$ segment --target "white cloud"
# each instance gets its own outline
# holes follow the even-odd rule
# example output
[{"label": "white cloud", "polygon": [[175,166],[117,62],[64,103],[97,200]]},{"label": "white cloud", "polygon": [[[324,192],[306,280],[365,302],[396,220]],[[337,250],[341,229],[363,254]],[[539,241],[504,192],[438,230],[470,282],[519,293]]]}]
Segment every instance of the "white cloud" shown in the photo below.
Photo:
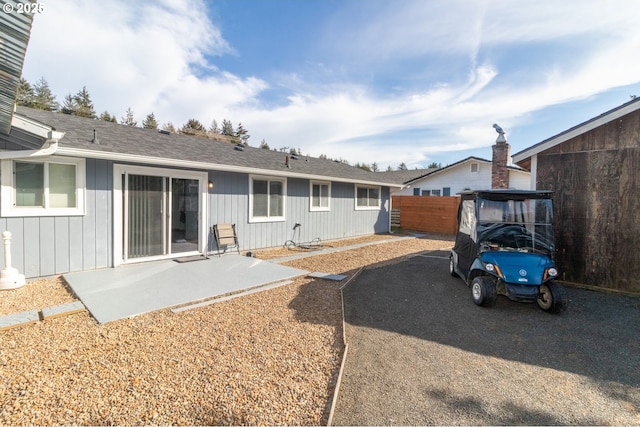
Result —
[{"label": "white cloud", "polygon": [[[640,82],[640,35],[640,2],[620,0],[612,3],[595,0],[576,5],[571,3],[512,1],[371,1],[371,8],[358,1],[345,6],[323,29],[328,57],[310,51],[307,63],[314,63],[315,74],[309,75],[297,70],[281,70],[280,79],[267,81],[265,76],[240,77],[216,66],[216,57],[237,53],[203,11],[209,4],[202,0],[84,2],[80,0],[58,0],[46,4],[45,12],[35,18],[25,64],[25,78],[33,83],[44,76],[61,103],[64,96],[86,85],[99,113],[106,109],[120,118],[130,106],[139,122],[151,111],[161,123],[170,121],[177,126],[194,117],[206,124],[226,117],[250,130],[252,146],[264,139],[274,148],[285,146],[300,148],[307,154],[346,158],[351,162],[376,162],[383,168],[405,162],[411,167],[425,165],[441,152],[487,147],[496,139],[491,124],[497,121],[508,130],[525,123],[530,114],[547,106],[583,98],[617,87]],[[395,67],[402,89],[371,87],[369,81],[350,81],[350,65],[371,69],[373,77]],[[276,87],[288,89],[286,102],[273,107],[262,98],[267,89]],[[321,76],[322,86],[314,79]],[[553,44],[553,52],[544,51]]]}]

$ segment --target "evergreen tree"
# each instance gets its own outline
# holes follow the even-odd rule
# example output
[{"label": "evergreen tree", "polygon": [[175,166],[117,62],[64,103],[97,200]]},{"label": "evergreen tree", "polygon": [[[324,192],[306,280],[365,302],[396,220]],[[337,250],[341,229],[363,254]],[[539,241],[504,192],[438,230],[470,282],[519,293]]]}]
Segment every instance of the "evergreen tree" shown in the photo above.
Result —
[{"label": "evergreen tree", "polygon": [[77,103],[74,97],[70,94],[68,94],[65,98],[64,102],[60,111],[64,114],[75,115],[78,108]]},{"label": "evergreen tree", "polygon": [[220,129],[216,120],[214,119],[211,124],[209,131],[212,134],[220,134]]},{"label": "evergreen tree", "polygon": [[33,107],[35,95],[34,89],[28,81],[23,78],[21,78],[18,85],[16,93],[16,104],[19,106],[29,107]]},{"label": "evergreen tree", "polygon": [[227,120],[228,119],[223,119],[222,123],[221,134],[229,136],[235,136],[235,132],[232,125],[231,121]]},{"label": "evergreen tree", "polygon": [[172,133],[176,133],[176,130],[174,126],[170,121],[162,126],[162,130],[164,130]]},{"label": "evergreen tree", "polygon": [[270,148],[266,141],[263,139],[260,144],[259,147],[260,148],[269,150]]},{"label": "evergreen tree", "polygon": [[43,77],[33,86],[34,92],[33,108],[49,111],[57,111],[60,107],[48,84],[46,80]]},{"label": "evergreen tree", "polygon": [[90,97],[85,85],[73,98],[75,102],[76,106],[76,112],[71,114],[83,117],[92,118],[96,118],[96,115],[93,104]]},{"label": "evergreen tree", "polygon": [[188,120],[186,124],[184,124],[180,131],[182,133],[188,135],[193,135],[202,136],[206,134],[206,129],[199,120],[193,118]]},{"label": "evergreen tree", "polygon": [[137,126],[137,122],[134,117],[134,114],[130,107],[129,107],[126,112],[126,116],[121,118],[121,122],[120,123],[124,125],[135,127]]},{"label": "evergreen tree", "polygon": [[152,129],[158,129],[158,124],[156,120],[153,112],[152,112],[143,120],[142,125],[143,128]]},{"label": "evergreen tree", "polygon": [[405,163],[403,162],[398,166],[398,170],[400,171],[404,171],[408,170],[408,169]]},{"label": "evergreen tree", "polygon": [[379,168],[376,162],[374,161],[371,166],[371,170],[374,172],[379,172]]},{"label": "evergreen tree", "polygon": [[393,170],[390,165],[389,165],[386,170],[387,172],[388,170],[388,172]]},{"label": "evergreen tree", "polygon": [[111,115],[106,109],[104,112],[100,114],[99,119],[100,120],[108,122],[117,123],[117,121],[116,117]]},{"label": "evergreen tree", "polygon": [[239,123],[235,133],[235,135],[240,141],[243,145],[248,146],[248,140],[250,137],[250,135],[248,135],[248,131],[243,127],[241,123]]},{"label": "evergreen tree", "polygon": [[437,162],[433,162],[427,166],[429,167],[427,168],[441,168],[442,166],[442,164]]},{"label": "evergreen tree", "polygon": [[372,170],[370,166],[365,163],[360,164],[359,162],[357,163],[356,163],[355,167],[366,171],[371,172]]}]

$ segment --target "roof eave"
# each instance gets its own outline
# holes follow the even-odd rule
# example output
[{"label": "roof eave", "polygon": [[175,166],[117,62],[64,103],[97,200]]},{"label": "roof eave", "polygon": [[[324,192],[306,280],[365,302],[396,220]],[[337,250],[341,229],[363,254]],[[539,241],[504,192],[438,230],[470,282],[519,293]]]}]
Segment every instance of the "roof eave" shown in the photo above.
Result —
[{"label": "roof eave", "polygon": [[280,171],[276,170],[230,165],[214,163],[146,156],[81,149],[59,146],[56,154],[74,157],[78,157],[100,159],[124,162],[130,162],[146,164],[168,166],[191,169],[210,170],[241,173],[286,177],[320,180],[329,180],[337,182],[393,187],[394,188],[402,188],[401,184],[367,180],[301,173],[294,172],[290,170],[286,170]]},{"label": "roof eave", "polygon": [[518,164],[539,153],[554,147],[559,144],[583,134],[625,115],[640,109],[640,97],[602,114],[543,141],[517,153],[511,156],[514,163]]}]

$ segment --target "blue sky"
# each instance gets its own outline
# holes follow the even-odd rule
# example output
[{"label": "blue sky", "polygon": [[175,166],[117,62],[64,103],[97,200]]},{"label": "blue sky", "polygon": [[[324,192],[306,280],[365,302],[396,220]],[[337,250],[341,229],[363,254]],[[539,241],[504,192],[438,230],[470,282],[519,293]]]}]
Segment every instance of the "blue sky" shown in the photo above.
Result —
[{"label": "blue sky", "polygon": [[253,147],[265,140],[272,148],[295,147],[314,157],[323,154],[351,162],[376,163],[382,169],[405,163],[411,170],[436,162],[446,165],[472,155],[491,159],[491,146],[497,135],[491,125],[498,122],[505,130],[513,154],[630,100],[630,95],[640,95],[640,3],[636,0],[527,1],[501,0],[221,0],[107,1],[58,0],[45,3],[44,12],[35,16],[23,76],[32,83],[44,76],[60,102],[86,85],[98,113],[107,110],[121,119],[130,106],[139,123],[152,111],[160,123],[172,122],[177,128],[193,117],[207,125],[227,119],[248,129]]}]

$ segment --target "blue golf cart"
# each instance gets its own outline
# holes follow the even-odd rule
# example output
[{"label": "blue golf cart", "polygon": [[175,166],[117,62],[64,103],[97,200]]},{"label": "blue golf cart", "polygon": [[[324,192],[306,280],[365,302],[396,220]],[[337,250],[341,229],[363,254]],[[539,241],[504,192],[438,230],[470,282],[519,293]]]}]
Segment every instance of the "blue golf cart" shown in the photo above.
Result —
[{"label": "blue golf cart", "polygon": [[474,303],[480,306],[493,306],[498,295],[504,295],[513,300],[523,302],[536,302],[542,310],[552,313],[560,313],[566,309],[567,303],[564,288],[553,280],[559,276],[554,261],[554,238],[552,224],[553,212],[551,191],[497,190],[463,191],[458,211],[458,230],[454,247],[450,256],[449,270],[452,276],[461,277],[470,288]]}]

